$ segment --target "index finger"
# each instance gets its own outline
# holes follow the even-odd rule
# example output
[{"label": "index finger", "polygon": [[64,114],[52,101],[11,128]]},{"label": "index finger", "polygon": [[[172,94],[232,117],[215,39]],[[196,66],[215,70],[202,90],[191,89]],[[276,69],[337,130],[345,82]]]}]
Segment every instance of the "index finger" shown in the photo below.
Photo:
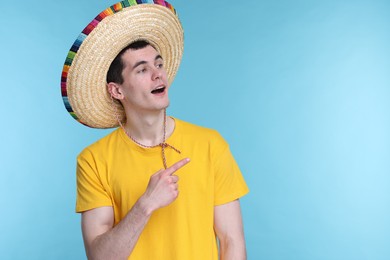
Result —
[{"label": "index finger", "polygon": [[167,174],[171,175],[188,163],[190,160],[189,158],[185,158],[177,162],[171,166],[166,169]]}]

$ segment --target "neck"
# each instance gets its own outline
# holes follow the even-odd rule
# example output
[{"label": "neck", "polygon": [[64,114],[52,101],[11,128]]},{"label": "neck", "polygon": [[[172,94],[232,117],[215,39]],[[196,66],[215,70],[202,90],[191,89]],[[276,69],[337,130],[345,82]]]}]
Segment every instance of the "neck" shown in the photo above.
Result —
[{"label": "neck", "polygon": [[165,136],[166,138],[171,134],[173,130],[172,126],[173,120],[167,117],[165,123],[165,109],[154,113],[142,114],[134,113],[136,114],[127,115],[127,122],[123,125],[124,129],[127,133],[135,142],[144,146],[154,146],[159,144],[164,141],[164,127],[166,127],[165,132]]},{"label": "neck", "polygon": [[[165,148],[170,148],[174,150],[180,154],[180,150],[171,145],[166,143],[166,139],[172,134],[175,127],[175,123],[173,119],[169,117],[166,117],[166,113],[165,109],[160,111],[154,116],[149,116],[141,115],[129,117],[127,112],[126,115],[128,119],[126,123],[123,127],[127,135],[137,144],[142,147],[148,148],[152,148],[157,146],[161,146],[163,163],[165,170],[168,167],[165,152]],[[158,133],[162,131],[162,135]]]}]

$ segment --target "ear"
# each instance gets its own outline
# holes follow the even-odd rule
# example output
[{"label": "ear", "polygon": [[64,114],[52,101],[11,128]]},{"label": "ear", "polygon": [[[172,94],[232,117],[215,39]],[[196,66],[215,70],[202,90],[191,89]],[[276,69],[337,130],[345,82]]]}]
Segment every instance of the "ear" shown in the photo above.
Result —
[{"label": "ear", "polygon": [[111,96],[116,99],[121,100],[124,98],[119,84],[112,82],[111,82],[107,84],[107,89]]}]

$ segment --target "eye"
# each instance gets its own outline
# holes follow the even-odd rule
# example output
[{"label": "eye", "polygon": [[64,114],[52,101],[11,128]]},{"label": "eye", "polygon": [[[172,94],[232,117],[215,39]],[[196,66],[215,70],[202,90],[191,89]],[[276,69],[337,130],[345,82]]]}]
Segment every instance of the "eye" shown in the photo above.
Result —
[{"label": "eye", "polygon": [[158,63],[157,66],[157,68],[163,68],[163,63]]},{"label": "eye", "polygon": [[144,73],[148,70],[145,68],[141,68],[136,72],[139,73]]}]

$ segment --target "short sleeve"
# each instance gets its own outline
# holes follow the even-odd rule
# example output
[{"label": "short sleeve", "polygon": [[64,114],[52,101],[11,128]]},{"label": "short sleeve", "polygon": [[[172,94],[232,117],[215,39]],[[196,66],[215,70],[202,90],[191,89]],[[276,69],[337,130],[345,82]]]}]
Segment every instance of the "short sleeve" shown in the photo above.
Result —
[{"label": "short sleeve", "polygon": [[112,206],[112,202],[102,183],[99,173],[98,169],[99,167],[98,163],[94,157],[91,152],[86,149],[78,156],[77,161],[77,168],[76,172],[77,178],[77,187],[76,208],[76,212],[80,213],[94,208],[105,206]]},{"label": "short sleeve", "polygon": [[214,204],[219,205],[227,203],[237,199],[243,196],[249,192],[249,190],[244,179],[240,170],[231,152],[227,143],[223,141],[222,148],[216,157],[215,168],[215,197]]}]

